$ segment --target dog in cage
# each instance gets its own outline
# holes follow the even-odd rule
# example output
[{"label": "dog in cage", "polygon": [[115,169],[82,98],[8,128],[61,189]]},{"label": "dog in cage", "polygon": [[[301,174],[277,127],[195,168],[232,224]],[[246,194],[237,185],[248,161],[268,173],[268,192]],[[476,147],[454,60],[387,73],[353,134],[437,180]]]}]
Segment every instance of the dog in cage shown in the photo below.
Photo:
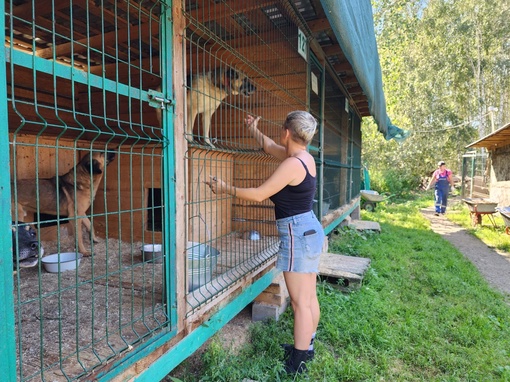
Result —
[{"label": "dog in cage", "polygon": [[[76,166],[63,175],[45,179],[27,179],[17,180],[15,187],[17,191],[17,205],[14,205],[14,195],[13,199],[13,212],[15,207],[18,212],[18,219],[23,221],[29,213],[39,213],[53,215],[57,215],[61,218],[66,216],[69,220],[69,230],[72,235],[76,234],[78,241],[78,250],[85,256],[91,256],[91,251],[85,248],[82,235],[82,224],[84,225],[94,243],[98,242],[91,222],[86,213],[95,197],[100,183],[104,175],[105,167],[115,159],[115,152],[95,152],[92,154],[88,153],[80,160]],[[76,232],[74,232],[74,223],[71,219],[78,215]]]},{"label": "dog in cage", "polygon": [[187,81],[188,88],[187,95],[187,124],[186,128],[187,136],[191,137],[193,133],[193,129],[195,121],[200,114],[202,116],[203,136],[205,141],[209,146],[215,147],[210,138],[210,129],[212,116],[226,97],[230,95],[242,95],[249,98],[257,89],[246,75],[230,67],[220,67],[203,74],[194,75],[188,76]]},{"label": "dog in cage", "polygon": [[27,268],[36,266],[40,258],[44,253],[44,249],[39,244],[36,232],[34,228],[28,224],[21,222],[12,222],[12,239],[13,253],[14,275],[16,271],[17,264],[19,264],[19,268]]}]

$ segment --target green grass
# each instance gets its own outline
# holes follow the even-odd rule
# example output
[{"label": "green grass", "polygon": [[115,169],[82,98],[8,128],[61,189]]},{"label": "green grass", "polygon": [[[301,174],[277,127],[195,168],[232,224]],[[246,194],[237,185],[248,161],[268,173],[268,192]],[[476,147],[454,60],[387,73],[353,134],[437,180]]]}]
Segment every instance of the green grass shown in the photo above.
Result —
[{"label": "green grass", "polygon": [[309,365],[309,372],[303,376],[288,376],[283,373],[281,360],[283,353],[278,344],[292,341],[292,316],[289,309],[278,322],[259,323],[251,325],[251,341],[236,355],[221,346],[218,340],[213,340],[203,357],[204,367],[200,379],[190,376],[186,381],[225,381],[240,382],[245,378],[257,381],[375,381],[510,381],[510,308],[503,295],[491,289],[472,264],[452,246],[429,229],[429,222],[419,213],[419,208],[432,204],[429,198],[394,204],[380,203],[374,213],[364,213],[364,219],[380,222],[381,234],[361,234],[347,228],[330,237],[330,252],[371,258],[371,264],[361,289],[346,296],[325,281],[318,284],[318,291],[322,314],[316,345],[316,357]]},{"label": "green grass", "polygon": [[497,228],[494,228],[487,215],[482,215],[482,225],[473,226],[471,220],[470,212],[465,203],[459,203],[449,207],[447,215],[448,219],[460,225],[473,235],[477,237],[489,246],[503,251],[510,252],[510,235],[505,234],[505,224],[503,219],[498,212],[493,215]]}]

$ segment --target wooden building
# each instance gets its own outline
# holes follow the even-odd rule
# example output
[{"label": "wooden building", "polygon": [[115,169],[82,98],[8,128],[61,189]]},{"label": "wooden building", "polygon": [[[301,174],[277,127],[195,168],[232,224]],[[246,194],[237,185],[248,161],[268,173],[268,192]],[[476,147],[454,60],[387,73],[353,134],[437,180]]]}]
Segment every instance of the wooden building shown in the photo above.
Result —
[{"label": "wooden building", "polygon": [[[278,141],[282,122],[291,110],[309,110],[319,122],[319,129],[309,149],[316,159],[319,181],[315,210],[328,234],[349,216],[358,216],[361,161],[361,118],[372,116],[387,139],[403,135],[387,118],[369,1],[297,0],[245,0],[121,1],[17,0],[0,2],[5,9],[4,48],[0,53],[0,165],[11,175],[1,178],[1,240],[4,289],[0,302],[7,308],[0,319],[4,344],[0,349],[0,365],[6,380],[128,380],[138,376],[144,380],[159,380],[194,351],[271,284],[277,273],[274,268],[278,244],[272,202],[250,203],[229,196],[212,194],[204,182],[214,175],[242,188],[259,185],[279,164],[259,148],[242,122],[247,114],[261,116],[260,129]],[[95,244],[83,228],[84,246],[93,256],[82,258],[77,270],[49,274],[41,264],[23,270],[8,232],[21,221],[34,225],[46,254],[74,251],[79,243],[75,232],[89,219],[98,239]],[[81,202],[92,205],[82,216],[77,208],[64,209],[59,201],[80,198],[82,185],[64,191],[62,174],[93,181],[95,166],[83,158],[112,154],[116,156],[101,172],[101,180],[95,196]],[[28,178],[35,186],[35,210],[25,216],[18,207],[26,193],[19,184]],[[149,257],[143,246],[160,244],[162,258]],[[42,192],[41,185],[53,177],[54,190]],[[194,121],[189,116],[208,109],[213,115],[199,115]]]},{"label": "wooden building", "polygon": [[489,198],[497,202],[499,207],[506,207],[510,206],[510,124],[507,124],[490,134],[474,142],[466,147],[470,149],[485,148],[489,154],[489,166],[490,170],[489,177]]}]

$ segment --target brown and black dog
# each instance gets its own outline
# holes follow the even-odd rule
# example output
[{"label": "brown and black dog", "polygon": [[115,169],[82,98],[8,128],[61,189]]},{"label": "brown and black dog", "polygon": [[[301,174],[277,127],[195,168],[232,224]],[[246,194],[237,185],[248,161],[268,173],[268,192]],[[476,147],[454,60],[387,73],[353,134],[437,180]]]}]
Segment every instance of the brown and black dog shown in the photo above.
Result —
[{"label": "brown and black dog", "polygon": [[186,131],[188,136],[192,136],[194,123],[198,115],[202,113],[203,119],[203,134],[205,142],[212,147],[215,147],[211,142],[210,137],[211,117],[224,99],[229,95],[242,95],[248,97],[256,91],[256,88],[247,76],[229,67],[215,69],[202,75],[195,75],[188,77],[187,82],[189,88],[187,92],[187,122]]},{"label": "brown and black dog", "polygon": [[28,224],[21,222],[12,222],[12,233],[13,261],[15,273],[19,263],[19,269],[33,267],[37,265],[40,257],[44,254],[44,249],[39,245],[35,229]]},{"label": "brown and black dog", "polygon": [[77,216],[77,228],[76,233],[78,240],[78,250],[85,256],[90,256],[91,252],[84,247],[82,235],[82,222],[90,234],[93,241],[97,242],[91,222],[86,214],[97,192],[99,184],[103,177],[105,168],[115,157],[115,153],[94,152],[91,156],[89,152],[79,161],[77,165],[65,174],[45,179],[39,179],[37,183],[35,179],[25,179],[16,181],[17,199],[17,206],[12,206],[18,210],[18,219],[23,220],[28,213],[39,213],[52,215],[65,216],[69,218],[70,235],[74,234],[74,223],[72,218]]}]

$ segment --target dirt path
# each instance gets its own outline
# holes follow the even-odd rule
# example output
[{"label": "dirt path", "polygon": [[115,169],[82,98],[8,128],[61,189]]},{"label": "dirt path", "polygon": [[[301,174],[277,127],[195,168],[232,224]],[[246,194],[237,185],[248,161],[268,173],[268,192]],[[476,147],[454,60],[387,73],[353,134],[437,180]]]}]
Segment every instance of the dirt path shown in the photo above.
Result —
[{"label": "dirt path", "polygon": [[450,221],[445,216],[434,216],[434,206],[421,210],[422,214],[431,221],[431,229],[453,245],[467,258],[476,266],[482,275],[489,283],[494,288],[506,294],[510,295],[510,254],[490,248],[480,240],[470,234],[463,228]]}]

